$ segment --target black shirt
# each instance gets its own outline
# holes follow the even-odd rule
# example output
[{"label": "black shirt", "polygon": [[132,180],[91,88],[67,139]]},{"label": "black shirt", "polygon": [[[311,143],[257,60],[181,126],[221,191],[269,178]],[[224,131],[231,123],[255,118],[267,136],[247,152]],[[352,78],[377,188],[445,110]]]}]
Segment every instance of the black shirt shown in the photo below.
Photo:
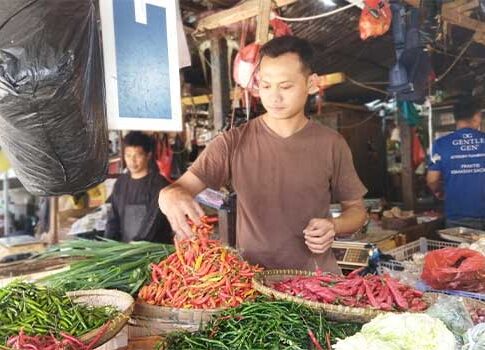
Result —
[{"label": "black shirt", "polygon": [[[130,174],[123,174],[117,180],[109,200],[112,206],[112,210],[108,216],[108,220],[105,235],[108,238],[121,241],[142,240],[155,242],[172,243],[172,231],[167,219],[161,212],[158,205],[158,199],[159,191],[169,184],[167,180],[157,173],[152,171],[146,176],[139,179],[132,179]],[[126,238],[134,235],[126,232],[125,221],[125,216],[129,211],[128,206],[146,206],[146,211],[142,223],[138,232],[132,239]]]}]

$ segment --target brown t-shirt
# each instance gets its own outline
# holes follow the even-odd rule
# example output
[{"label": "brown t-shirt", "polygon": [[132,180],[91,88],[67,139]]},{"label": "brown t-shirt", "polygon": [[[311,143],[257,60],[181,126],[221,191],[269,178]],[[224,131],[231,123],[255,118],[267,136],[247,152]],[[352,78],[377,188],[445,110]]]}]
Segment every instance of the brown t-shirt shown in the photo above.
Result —
[{"label": "brown t-shirt", "polygon": [[308,122],[303,129],[287,138],[280,137],[269,128],[261,117],[250,121],[242,126],[231,130],[217,137],[209,144],[189,170],[208,186],[214,190],[231,183],[237,194],[237,247],[250,263],[256,263],[268,268],[284,269],[289,268],[315,270],[315,261],[323,271],[339,272],[334,255],[330,250],[326,253],[317,255],[312,253],[305,244],[303,231],[312,218],[328,218],[331,199],[338,202],[359,199],[367,192],[355,171],[350,150],[343,137],[335,131],[312,121]]}]

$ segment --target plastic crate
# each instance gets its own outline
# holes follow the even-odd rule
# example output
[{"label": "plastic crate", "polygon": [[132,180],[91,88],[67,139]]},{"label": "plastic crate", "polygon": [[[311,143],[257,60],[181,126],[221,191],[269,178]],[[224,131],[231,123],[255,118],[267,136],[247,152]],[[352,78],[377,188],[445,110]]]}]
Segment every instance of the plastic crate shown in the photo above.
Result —
[{"label": "plastic crate", "polygon": [[391,250],[385,253],[391,255],[397,260],[402,261],[411,259],[413,254],[418,253],[425,253],[429,251],[452,247],[458,247],[459,243],[453,242],[447,242],[432,240],[427,239],[422,237],[418,240],[404,245]]},{"label": "plastic crate", "polygon": [[[393,271],[399,271],[403,269],[401,262],[412,259],[413,254],[418,253],[424,253],[435,250],[452,247],[458,247],[460,243],[452,242],[447,242],[425,239],[427,238],[420,238],[419,240],[409,243],[386,252],[386,254],[392,255],[397,261],[383,261],[379,263],[378,272],[380,274],[384,273],[386,268]],[[472,298],[485,301],[485,294],[476,293],[456,290],[436,290],[431,288],[421,281],[416,286],[416,288],[424,292],[434,292],[451,295]]]},{"label": "plastic crate", "polygon": [[413,254],[418,253],[425,253],[429,251],[452,247],[457,247],[460,243],[452,242],[446,242],[426,239],[428,238],[420,238],[420,239],[401,246],[385,252],[385,253],[393,256],[397,260],[393,261],[380,261],[378,268],[378,273],[382,274],[385,268],[395,271],[399,271],[404,268],[400,262],[412,259]]}]

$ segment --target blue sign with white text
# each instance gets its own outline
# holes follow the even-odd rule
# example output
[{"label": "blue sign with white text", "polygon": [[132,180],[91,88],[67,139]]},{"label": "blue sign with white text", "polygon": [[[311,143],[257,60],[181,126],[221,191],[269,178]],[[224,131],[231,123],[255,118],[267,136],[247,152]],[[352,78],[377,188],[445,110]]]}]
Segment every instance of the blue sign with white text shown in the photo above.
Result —
[{"label": "blue sign with white text", "polygon": [[119,118],[144,118],[167,119],[172,118],[169,70],[169,59],[166,17],[166,9],[158,6],[146,5],[147,24],[137,23],[135,19],[134,0],[113,0],[113,12],[115,35],[115,49],[117,69],[117,77],[119,112]]}]

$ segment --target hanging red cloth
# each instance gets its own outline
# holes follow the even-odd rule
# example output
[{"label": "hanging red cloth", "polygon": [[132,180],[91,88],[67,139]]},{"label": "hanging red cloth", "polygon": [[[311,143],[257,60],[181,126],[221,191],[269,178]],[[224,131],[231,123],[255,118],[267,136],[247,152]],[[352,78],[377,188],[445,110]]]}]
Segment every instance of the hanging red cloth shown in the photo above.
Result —
[{"label": "hanging red cloth", "polygon": [[416,133],[416,128],[412,128],[411,132],[412,136],[412,160],[414,169],[415,169],[425,160],[426,154],[419,137],[417,131]]},{"label": "hanging red cloth", "polygon": [[158,138],[156,141],[155,154],[155,160],[159,169],[160,174],[166,178],[167,180],[171,181],[171,173],[173,156],[173,152],[169,143],[167,134],[164,134],[162,138]]}]

